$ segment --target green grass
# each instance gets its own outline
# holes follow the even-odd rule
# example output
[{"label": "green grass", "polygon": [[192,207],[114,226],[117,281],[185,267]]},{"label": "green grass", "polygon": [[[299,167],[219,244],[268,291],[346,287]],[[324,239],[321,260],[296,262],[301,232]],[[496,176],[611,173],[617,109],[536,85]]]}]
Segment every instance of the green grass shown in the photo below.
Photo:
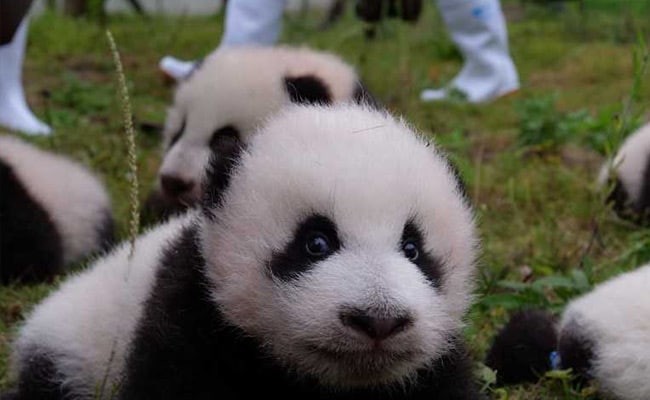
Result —
[{"label": "green grass", "polygon": [[[619,8],[620,1],[586,0],[586,11],[579,13],[576,2],[568,2],[566,12],[560,15],[527,2],[504,1],[509,19],[510,46],[522,78],[521,92],[487,105],[421,104],[417,97],[422,88],[439,85],[454,76],[462,62],[434,8],[427,1],[424,18],[414,27],[391,21],[381,28],[375,41],[367,41],[350,13],[329,31],[316,32],[319,16],[287,17],[282,43],[304,44],[335,52],[357,67],[367,85],[382,102],[436,140],[459,165],[476,208],[483,243],[475,305],[470,312],[466,334],[477,362],[482,360],[495,332],[501,327],[512,310],[521,307],[542,307],[558,312],[569,299],[613,275],[650,260],[650,232],[619,220],[602,202],[603,195],[593,184],[603,158],[631,128],[639,124],[648,108],[647,85],[642,81],[631,108],[622,107],[633,92],[635,77],[634,50],[639,47],[638,30],[649,32],[650,1],[629,1]],[[40,146],[62,152],[89,165],[103,177],[112,196],[121,237],[127,237],[130,187],[127,146],[123,130],[123,115],[113,63],[104,31],[108,27],[114,35],[122,56],[136,122],[162,122],[172,91],[162,84],[156,66],[161,56],[171,54],[184,58],[201,58],[218,43],[222,25],[221,16],[141,19],[133,16],[111,16],[105,28],[90,20],[71,20],[50,13],[32,20],[25,70],[26,89],[34,110],[57,130],[53,137],[29,139]],[[10,385],[7,360],[13,331],[37,301],[55,288],[60,279],[50,285],[0,288],[0,388]],[[568,384],[566,374],[554,374],[534,385],[488,391],[497,399],[595,399],[594,388],[575,388]],[[142,199],[152,186],[160,159],[160,138],[151,133],[137,132],[140,193]]]}]

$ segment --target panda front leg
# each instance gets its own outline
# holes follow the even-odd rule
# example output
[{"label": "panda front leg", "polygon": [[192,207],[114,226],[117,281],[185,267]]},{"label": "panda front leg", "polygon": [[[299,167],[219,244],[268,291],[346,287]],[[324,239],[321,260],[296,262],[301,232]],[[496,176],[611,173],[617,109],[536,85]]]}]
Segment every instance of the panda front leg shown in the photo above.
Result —
[{"label": "panda front leg", "polygon": [[60,374],[57,373],[56,362],[55,358],[40,349],[35,349],[22,368],[19,373],[17,390],[9,393],[3,393],[0,398],[8,400],[60,400],[73,398],[72,393],[67,390],[59,378]]}]

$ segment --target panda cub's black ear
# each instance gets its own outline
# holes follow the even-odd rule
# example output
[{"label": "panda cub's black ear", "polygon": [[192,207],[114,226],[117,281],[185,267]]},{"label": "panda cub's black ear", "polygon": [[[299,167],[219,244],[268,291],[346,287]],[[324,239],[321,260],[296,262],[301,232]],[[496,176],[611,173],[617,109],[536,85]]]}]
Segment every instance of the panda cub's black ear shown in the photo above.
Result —
[{"label": "panda cub's black ear", "polygon": [[212,219],[214,210],[220,207],[223,201],[223,195],[229,185],[232,172],[238,164],[245,147],[244,143],[238,135],[218,135],[212,139],[211,144],[212,150],[212,154],[203,183],[203,194],[202,207],[205,215]]},{"label": "panda cub's black ear", "polygon": [[358,104],[367,106],[372,109],[379,110],[383,109],[383,107],[373,95],[369,92],[367,88],[362,82],[357,82],[353,95],[354,102]]},{"label": "panda cub's black ear", "polygon": [[495,337],[486,357],[485,364],[492,369],[497,371],[497,385],[516,384],[526,382],[537,382],[541,376],[552,368],[550,363],[549,356],[556,348],[558,338],[555,325],[556,321],[554,316],[542,310],[526,310],[517,312]]},{"label": "panda cub's black ear", "polygon": [[321,79],[313,75],[304,75],[306,76],[292,77],[285,77],[284,82],[285,88],[290,98],[291,102],[299,104],[317,104],[326,105],[332,103],[332,96],[328,87]]}]

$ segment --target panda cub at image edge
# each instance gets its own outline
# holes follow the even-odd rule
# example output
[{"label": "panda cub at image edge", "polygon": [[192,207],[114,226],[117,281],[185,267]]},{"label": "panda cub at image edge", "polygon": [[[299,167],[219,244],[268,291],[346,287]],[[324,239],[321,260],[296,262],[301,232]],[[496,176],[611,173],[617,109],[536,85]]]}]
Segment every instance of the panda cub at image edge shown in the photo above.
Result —
[{"label": "panda cub at image edge", "polygon": [[563,369],[571,368],[576,376],[583,382],[592,379],[596,381],[600,390],[615,399],[624,400],[642,400],[650,398],[650,381],[647,376],[650,368],[650,305],[650,263],[635,270],[622,274],[600,284],[590,292],[570,302],[559,320],[547,313],[538,310],[520,312],[515,315],[496,337],[487,357],[486,364],[497,371],[499,383],[513,384],[523,382],[535,382],[547,371],[555,367]]},{"label": "panda cub at image edge", "polygon": [[334,54],[302,47],[290,47],[286,46],[264,47],[247,46],[243,47],[221,48],[206,57],[188,78],[181,82],[175,92],[173,105],[168,109],[163,136],[164,154],[158,175],[157,185],[145,207],[145,214],[154,220],[166,215],[172,215],[198,202],[201,196],[201,178],[209,159],[215,152],[215,145],[219,136],[231,136],[246,143],[254,131],[265,119],[289,104],[332,104],[346,102],[376,104],[365,89],[353,67]]},{"label": "panda cub at image edge", "polygon": [[614,187],[607,201],[613,202],[615,211],[622,217],[645,224],[650,223],[650,122],[628,136],[621,146],[613,161],[606,162],[601,169],[598,181],[600,186],[603,187],[613,180]]},{"label": "panda cub at image edge", "polygon": [[113,221],[110,200],[101,182],[87,168],[72,160],[40,149],[18,138],[0,134],[0,279],[3,283],[41,281],[51,278],[66,266],[108,246],[113,239]]},{"label": "panda cub at image edge", "polygon": [[471,291],[478,245],[473,215],[445,158],[402,122],[384,113],[357,107],[294,107],[272,118],[245,148],[224,136],[218,148],[226,156],[213,159],[202,210],[171,220],[138,239],[132,263],[128,262],[126,244],[69,281],[33,310],[14,342],[14,370],[18,379],[18,398],[94,398],[95,393],[118,391],[118,398],[248,398],[263,390],[269,397],[323,399],[478,399],[471,362],[464,348],[461,330]]}]

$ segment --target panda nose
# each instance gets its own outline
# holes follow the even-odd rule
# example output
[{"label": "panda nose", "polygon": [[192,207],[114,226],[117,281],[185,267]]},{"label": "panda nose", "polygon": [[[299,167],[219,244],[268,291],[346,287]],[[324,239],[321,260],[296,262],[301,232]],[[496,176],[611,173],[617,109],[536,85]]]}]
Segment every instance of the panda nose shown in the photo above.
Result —
[{"label": "panda nose", "polygon": [[171,197],[177,197],[191,190],[194,186],[194,182],[190,181],[186,181],[182,179],[173,176],[167,175],[162,175],[160,179],[162,188],[165,193],[166,194]]},{"label": "panda nose", "polygon": [[351,328],[375,340],[384,340],[408,328],[412,323],[412,318],[406,314],[388,317],[384,316],[376,316],[366,311],[354,309],[340,312],[339,317],[343,325]]}]

